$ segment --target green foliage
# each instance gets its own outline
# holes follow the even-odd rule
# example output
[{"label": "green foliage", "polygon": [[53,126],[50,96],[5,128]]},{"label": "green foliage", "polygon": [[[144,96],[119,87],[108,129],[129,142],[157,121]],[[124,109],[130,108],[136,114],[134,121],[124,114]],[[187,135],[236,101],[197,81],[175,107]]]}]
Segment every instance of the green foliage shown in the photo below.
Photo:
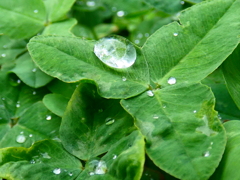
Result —
[{"label": "green foliage", "polygon": [[[30,0],[1,0],[0,5],[0,157],[0,179],[7,180],[57,179],[74,180],[174,180],[178,179],[191,180],[228,180],[239,179],[238,164],[239,155],[240,81],[240,44],[240,0],[159,0],[124,0],[120,1],[104,0]],[[101,37],[111,37],[100,41]]]}]

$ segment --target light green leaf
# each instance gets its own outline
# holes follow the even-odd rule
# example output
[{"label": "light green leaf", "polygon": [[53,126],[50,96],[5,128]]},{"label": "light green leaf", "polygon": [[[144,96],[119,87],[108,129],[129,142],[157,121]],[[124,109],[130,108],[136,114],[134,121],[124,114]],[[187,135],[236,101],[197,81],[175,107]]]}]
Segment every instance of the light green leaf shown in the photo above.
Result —
[{"label": "light green leaf", "polygon": [[42,29],[44,28],[44,24],[46,19],[46,13],[44,5],[42,0],[30,0],[32,1],[24,0],[9,0],[5,1],[0,1],[0,17],[5,17],[0,19],[0,32],[13,38],[20,39],[28,38],[36,34]]},{"label": "light green leaf", "polygon": [[5,148],[0,150],[0,178],[17,180],[30,179],[35,180],[40,179],[63,180],[61,179],[68,180],[72,180],[76,178],[81,171],[82,165],[80,161],[76,158],[68,153],[62,148],[61,144],[50,140],[45,140],[36,143],[28,149],[21,147],[16,148],[16,147]]},{"label": "light green leaf", "polygon": [[67,12],[70,11],[70,10],[72,6],[75,1],[75,0],[44,0],[44,3],[46,8],[47,14],[47,18],[49,22],[53,22],[65,19],[66,17]]},{"label": "light green leaf", "polygon": [[[76,180],[139,180],[142,174],[145,157],[144,158],[145,153],[144,148],[144,139],[142,135],[137,131],[133,131],[129,136],[125,137],[120,140],[110,148],[107,154],[100,159],[95,158],[87,162],[85,169],[79,176]],[[102,168],[104,174],[100,175],[99,174],[95,174],[96,170],[92,167],[93,163],[100,162],[104,164],[106,168]]]},{"label": "light green leaf", "polygon": [[76,19],[72,18],[73,19],[67,19],[69,20],[54,23],[47,26],[44,30],[42,34],[45,35],[56,35],[69,36],[73,36],[73,33],[72,35],[71,30],[77,23]]},{"label": "light green leaf", "polygon": [[130,133],[135,129],[132,117],[122,109],[118,100],[105,99],[99,96],[94,85],[93,84],[81,82],[76,90],[73,95],[68,105],[65,113],[62,119],[62,123],[60,129],[60,136],[64,147],[72,154],[79,158],[84,160],[88,160],[92,157],[98,156],[108,151],[111,146],[125,136]]},{"label": "light green leaf", "polygon": [[44,96],[43,101],[44,104],[50,111],[59,116],[62,117],[67,106],[69,99],[70,98],[67,98],[59,94],[48,94]]},{"label": "light green leaf", "polygon": [[224,126],[226,130],[227,134],[227,142],[226,149],[224,153],[223,157],[220,164],[213,175],[210,179],[211,180],[237,180],[240,176],[240,172],[236,169],[240,168],[240,164],[238,163],[240,159],[239,155],[240,151],[240,130],[239,132],[240,126],[240,121],[233,121],[235,120],[228,122],[224,123]]},{"label": "light green leaf", "polygon": [[198,82],[204,78],[218,67],[229,55],[235,48],[239,41],[240,27],[240,17],[235,13],[240,11],[240,0],[214,0],[212,1],[206,1],[195,5],[181,12],[179,23],[175,22],[163,27],[157,31],[147,40],[142,49],[144,55],[148,62],[150,70],[151,79],[158,85],[158,84],[162,87],[169,86],[168,81],[170,77],[175,77],[177,81],[176,84],[189,83],[193,83]]},{"label": "light green leaf", "polygon": [[221,159],[226,143],[225,132],[220,122],[217,117],[217,113],[213,110],[214,98],[209,88],[200,84],[196,84],[189,86],[170,86],[163,89],[155,90],[151,92],[147,92],[133,98],[120,101],[124,107],[136,120],[136,124],[146,139],[146,150],[148,155],[158,167],[170,174],[180,179],[189,180],[203,180],[208,178],[214,171]]},{"label": "light green leaf", "polygon": [[16,60],[16,65],[11,71],[15,73],[23,82],[29,86],[34,88],[38,88],[44,86],[52,80],[53,78],[44,73],[38,68],[37,68],[35,64],[28,53],[26,53]]},{"label": "light green leaf", "polygon": [[[133,66],[123,69],[113,69],[102,63],[93,52],[95,42],[86,40],[80,38],[72,37],[48,36],[37,36],[32,38],[28,46],[28,48],[33,59],[42,71],[65,82],[75,82],[84,79],[90,79],[97,82],[100,94],[104,97],[109,98],[124,98],[133,96],[146,90],[149,79],[147,65],[143,56],[142,55],[140,50],[136,47],[137,55],[137,59]],[[120,40],[127,41],[124,37],[118,37]]]},{"label": "light green leaf", "polygon": [[234,101],[240,110],[240,91],[239,93],[240,85],[240,45],[238,45],[238,46],[235,50],[227,59],[223,64],[222,67],[223,74],[225,79],[228,90]]}]

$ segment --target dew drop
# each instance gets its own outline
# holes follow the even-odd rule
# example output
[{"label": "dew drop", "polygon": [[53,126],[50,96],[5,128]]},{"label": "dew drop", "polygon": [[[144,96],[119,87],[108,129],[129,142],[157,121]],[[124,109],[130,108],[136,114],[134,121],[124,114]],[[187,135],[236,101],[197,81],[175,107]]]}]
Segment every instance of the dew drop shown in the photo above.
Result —
[{"label": "dew drop", "polygon": [[19,102],[17,102],[16,107],[19,108],[21,106]]},{"label": "dew drop", "polygon": [[141,41],[137,39],[133,42],[135,42],[135,44],[139,44],[140,42]]},{"label": "dew drop", "polygon": [[21,134],[22,135],[18,135],[16,138],[16,142],[20,143],[24,143],[26,141],[26,137],[25,136]]},{"label": "dew drop", "polygon": [[103,38],[96,42],[96,43],[94,47],[94,52],[97,57],[105,64],[113,68],[127,68],[131,66],[135,63],[136,57],[136,50],[132,44],[128,41],[126,39],[122,39],[112,36],[114,37],[107,37]]},{"label": "dew drop", "polygon": [[53,173],[56,174],[56,175],[61,173],[61,169],[59,168],[57,168],[53,170]]},{"label": "dew drop", "polygon": [[163,108],[166,108],[166,105],[164,105]]},{"label": "dew drop", "polygon": [[142,32],[141,34],[140,32],[137,36],[137,38],[141,39],[143,36]]},{"label": "dew drop", "polygon": [[174,36],[178,36],[178,33],[173,33]]},{"label": "dew drop", "polygon": [[105,174],[107,170],[107,167],[105,162],[101,160],[98,162],[98,164],[95,170],[95,174]]},{"label": "dew drop", "polygon": [[5,98],[4,97],[1,98],[4,102]]},{"label": "dew drop", "polygon": [[147,95],[151,97],[155,95],[154,94],[151,90],[148,90],[147,93]]},{"label": "dew drop", "polygon": [[4,54],[1,54],[2,57],[6,57],[6,54],[2,53]]},{"label": "dew drop", "polygon": [[33,158],[30,162],[31,164],[35,164],[36,162]]},{"label": "dew drop", "polygon": [[197,111],[198,110],[194,110],[193,113],[196,113]]},{"label": "dew drop", "polygon": [[29,137],[33,137],[33,135],[31,134],[29,134]]},{"label": "dew drop", "polygon": [[18,78],[17,83],[20,84],[21,82],[20,78],[19,80]]},{"label": "dew drop", "polygon": [[115,121],[115,119],[111,118],[106,118],[105,123],[106,125],[110,125],[114,123]]},{"label": "dew drop", "polygon": [[159,117],[160,116],[154,115],[153,114],[153,119],[158,119]]},{"label": "dew drop", "polygon": [[45,153],[43,153],[41,154],[43,158],[47,159],[51,159],[51,158],[46,151]]},{"label": "dew drop", "polygon": [[34,92],[31,94],[36,95],[36,91],[32,91]]},{"label": "dew drop", "polygon": [[149,33],[145,33],[145,37],[149,37]]},{"label": "dew drop", "polygon": [[73,173],[71,172],[68,173],[69,176],[73,176]]},{"label": "dew drop", "polygon": [[180,4],[184,5],[186,3],[183,1],[181,1]]},{"label": "dew drop", "polygon": [[87,6],[92,7],[96,5],[97,4],[93,1],[88,1],[86,2]]},{"label": "dew drop", "polygon": [[90,172],[89,175],[91,176],[95,174],[94,172]]},{"label": "dew drop", "polygon": [[172,77],[171,76],[168,80],[168,84],[172,85],[176,83],[176,78]]},{"label": "dew drop", "polygon": [[213,145],[213,142],[211,142],[210,145]]},{"label": "dew drop", "polygon": [[35,68],[31,70],[33,71],[31,72],[36,72],[37,69]]},{"label": "dew drop", "polygon": [[115,155],[114,154],[113,159],[116,159],[117,157],[117,155]]},{"label": "dew drop", "polygon": [[208,151],[207,151],[202,155],[205,157],[209,157],[210,156],[210,152]]},{"label": "dew drop", "polygon": [[3,48],[6,49],[7,47],[7,45],[3,45]]},{"label": "dew drop", "polygon": [[122,82],[123,80],[124,82],[128,79],[127,78],[123,76],[122,78]]},{"label": "dew drop", "polygon": [[115,12],[117,11],[117,8],[116,7],[112,7],[112,11]]},{"label": "dew drop", "polygon": [[51,120],[52,116],[51,118],[51,115],[46,115],[46,120]]},{"label": "dew drop", "polygon": [[118,11],[117,14],[118,17],[123,17],[125,14],[125,12],[123,11]]},{"label": "dew drop", "polygon": [[22,132],[21,130],[20,134],[24,134],[23,130]]},{"label": "dew drop", "polygon": [[38,10],[36,9],[35,8],[34,13],[38,13]]}]

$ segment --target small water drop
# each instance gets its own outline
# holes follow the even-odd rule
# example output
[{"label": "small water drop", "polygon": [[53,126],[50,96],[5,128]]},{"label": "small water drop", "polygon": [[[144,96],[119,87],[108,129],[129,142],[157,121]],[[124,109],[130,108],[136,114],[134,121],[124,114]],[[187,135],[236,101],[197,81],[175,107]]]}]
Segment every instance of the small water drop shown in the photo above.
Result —
[{"label": "small water drop", "polygon": [[57,175],[61,173],[61,169],[59,168],[57,168],[53,170],[53,173]]},{"label": "small water drop", "polygon": [[31,70],[33,71],[31,72],[36,72],[37,69],[35,68]]},{"label": "small water drop", "polygon": [[210,152],[208,151],[207,151],[202,155],[205,157],[209,157],[210,156]]},{"label": "small water drop", "polygon": [[35,164],[36,162],[33,158],[30,162],[31,164]]},{"label": "small water drop", "polygon": [[127,68],[131,66],[135,63],[136,57],[136,50],[134,46],[128,41],[125,39],[117,38],[119,37],[107,37],[103,38],[96,42],[95,46],[94,47],[94,52],[97,57],[105,64],[113,68]]},{"label": "small water drop", "polygon": [[112,7],[112,11],[115,12],[117,11],[117,8],[116,7]]},{"label": "small water drop", "polygon": [[211,142],[210,145],[213,145],[213,142]]},{"label": "small water drop", "polygon": [[3,48],[6,49],[7,47],[7,45],[3,45]]},{"label": "small water drop", "polygon": [[122,78],[122,82],[123,80],[124,82],[128,79],[127,78],[123,76]]},{"label": "small water drop", "polygon": [[147,95],[151,97],[155,95],[154,94],[151,90],[148,90],[147,93]]},{"label": "small water drop", "polygon": [[166,105],[164,105],[163,108],[166,108]]},{"label": "small water drop", "polygon": [[21,82],[20,78],[19,80],[18,78],[17,83],[20,84]]},{"label": "small water drop", "polygon": [[194,110],[193,113],[196,113],[197,111],[198,110]]},{"label": "small water drop", "polygon": [[4,54],[1,54],[2,57],[6,57],[6,54],[2,53]]},{"label": "small water drop", "polygon": [[29,137],[33,137],[33,135],[31,134],[29,134]]},{"label": "small water drop", "polygon": [[24,134],[23,130],[22,132],[21,130],[20,134]]},{"label": "small water drop", "polygon": [[38,13],[38,10],[36,9],[35,8],[34,13]]},{"label": "small water drop", "polygon": [[18,108],[21,106],[20,103],[17,103],[16,106]]},{"label": "small water drop", "polygon": [[46,120],[51,120],[52,116],[51,118],[51,115],[46,115]]},{"label": "small water drop", "polygon": [[143,36],[142,32],[141,34],[140,32],[137,36],[137,38],[141,39]]},{"label": "small water drop", "polygon": [[117,157],[117,155],[115,155],[114,154],[113,159],[116,159]]},{"label": "small water drop", "polygon": [[158,119],[159,117],[160,116],[154,115],[153,114],[153,119]]},{"label": "small water drop", "polygon": [[1,98],[4,102],[5,98],[4,97]]},{"label": "small water drop", "polygon": [[91,176],[95,174],[94,172],[90,172],[89,175]]},{"label": "small water drop", "polygon": [[134,42],[136,43],[134,44],[139,44],[140,42],[139,38],[138,40],[137,38]]},{"label": "small water drop", "polygon": [[32,91],[34,92],[31,94],[36,95],[36,91]]},{"label": "small water drop", "polygon": [[115,119],[111,118],[106,118],[105,123],[106,125],[110,125],[114,123],[115,121]]},{"label": "small water drop", "polygon": [[145,37],[149,37],[149,33],[145,33]]},{"label": "small water drop", "polygon": [[26,141],[26,137],[25,136],[21,134],[22,135],[18,135],[16,138],[16,142],[20,143],[24,143]]},{"label": "small water drop", "polygon": [[92,7],[96,5],[97,4],[93,1],[88,1],[86,2],[87,6]]},{"label": "small water drop", "polygon": [[173,33],[174,36],[178,36],[178,33]]},{"label": "small water drop", "polygon": [[68,173],[69,176],[73,176],[73,173],[71,172]]},{"label": "small water drop", "polygon": [[51,158],[46,151],[45,153],[41,153],[42,157],[46,159],[51,159]]},{"label": "small water drop", "polygon": [[125,12],[123,11],[118,11],[117,14],[118,17],[123,17],[125,14]]},{"label": "small water drop", "polygon": [[176,84],[176,78],[172,77],[171,76],[168,80],[168,84],[172,85],[175,84]]},{"label": "small water drop", "polygon": [[185,3],[185,1],[181,1],[180,4],[184,5]]}]

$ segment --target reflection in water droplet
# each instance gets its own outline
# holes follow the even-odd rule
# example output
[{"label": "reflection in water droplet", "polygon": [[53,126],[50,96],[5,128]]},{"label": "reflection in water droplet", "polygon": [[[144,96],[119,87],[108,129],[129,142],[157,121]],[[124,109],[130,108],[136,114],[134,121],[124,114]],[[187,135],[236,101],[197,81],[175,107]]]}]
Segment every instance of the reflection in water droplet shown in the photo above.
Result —
[{"label": "reflection in water droplet", "polygon": [[57,168],[53,170],[53,173],[56,174],[56,175],[61,173],[61,169],[59,168]]},{"label": "reflection in water droplet", "polygon": [[168,80],[168,84],[172,85],[176,83],[176,78],[172,77],[171,76]]},{"label": "reflection in water droplet", "polygon": [[94,47],[94,52],[97,57],[104,63],[109,66],[113,68],[127,68],[131,66],[135,63],[136,57],[136,50],[132,44],[126,40],[123,40],[119,38],[115,37],[105,37],[96,42],[95,46]]},{"label": "reflection in water droplet", "polygon": [[117,14],[118,17],[123,17],[125,14],[125,12],[123,11],[118,11]]},{"label": "reflection in water droplet", "polygon": [[51,118],[51,115],[46,115],[46,120],[51,120],[52,116]]},{"label": "reflection in water droplet", "polygon": [[33,71],[31,72],[36,72],[37,69],[35,68],[31,70]]},{"label": "reflection in water droplet", "polygon": [[147,93],[147,95],[151,97],[155,95],[154,94],[151,90],[148,90]]},{"label": "reflection in water droplet", "polygon": [[95,6],[96,3],[93,1],[88,1],[86,2],[87,6],[91,7]]},{"label": "reflection in water droplet", "polygon": [[113,159],[116,159],[117,157],[117,155],[115,155],[114,154]]},{"label": "reflection in water droplet", "polygon": [[6,57],[6,54],[2,53],[4,54],[1,54],[2,57]]},{"label": "reflection in water droplet", "polygon": [[24,143],[26,141],[26,137],[23,135],[18,135],[16,138],[16,142],[20,143]]},{"label": "reflection in water droplet", "polygon": [[178,33],[173,33],[174,36],[178,36]]},{"label": "reflection in water droplet", "polygon": [[35,11],[34,9],[34,13],[38,13],[38,12],[37,8]]},{"label": "reflection in water droplet", "polygon": [[203,156],[205,157],[209,157],[210,156],[210,152],[208,151],[204,153]]},{"label": "reflection in water droplet", "polygon": [[122,78],[122,82],[123,80],[124,82],[128,79],[127,78],[123,76]]},{"label": "reflection in water droplet", "polygon": [[115,119],[111,118],[106,118],[105,123],[106,125],[110,125],[114,123],[115,121]]}]

